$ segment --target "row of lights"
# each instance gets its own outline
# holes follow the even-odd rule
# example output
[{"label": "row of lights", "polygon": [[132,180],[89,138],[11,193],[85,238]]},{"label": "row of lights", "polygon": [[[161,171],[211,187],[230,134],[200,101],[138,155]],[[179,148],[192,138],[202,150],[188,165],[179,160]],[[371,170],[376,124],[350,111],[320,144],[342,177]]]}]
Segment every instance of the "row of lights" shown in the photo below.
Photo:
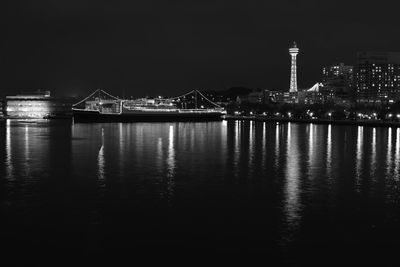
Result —
[{"label": "row of lights", "polygon": [[[359,113],[356,115],[360,118],[367,119],[375,118],[376,120],[377,116],[377,113],[373,112],[375,113],[372,113],[372,116],[367,114]],[[309,111],[308,109],[307,114],[312,118],[314,114],[314,113]],[[286,113],[289,118],[293,117],[291,112],[288,112]],[[282,116],[283,114],[279,113],[281,112],[277,112],[273,115],[278,116]],[[332,118],[332,112],[328,112],[327,114],[330,119]],[[390,118],[393,118],[393,113],[392,115],[391,113],[387,115],[389,119]],[[242,113],[236,110],[235,115],[239,115]],[[396,116],[399,120],[400,118],[400,114],[396,114]],[[265,116],[267,115],[266,112],[264,112],[261,114]],[[254,113],[253,112],[249,112],[250,115],[254,115]]]}]

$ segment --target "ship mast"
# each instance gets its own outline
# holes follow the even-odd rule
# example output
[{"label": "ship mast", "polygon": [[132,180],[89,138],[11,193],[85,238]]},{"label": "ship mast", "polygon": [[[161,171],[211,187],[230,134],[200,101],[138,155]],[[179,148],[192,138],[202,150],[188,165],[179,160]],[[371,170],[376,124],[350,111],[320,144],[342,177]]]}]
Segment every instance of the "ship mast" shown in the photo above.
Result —
[{"label": "ship mast", "polygon": [[194,91],[195,95],[195,109],[197,109],[197,90]]}]

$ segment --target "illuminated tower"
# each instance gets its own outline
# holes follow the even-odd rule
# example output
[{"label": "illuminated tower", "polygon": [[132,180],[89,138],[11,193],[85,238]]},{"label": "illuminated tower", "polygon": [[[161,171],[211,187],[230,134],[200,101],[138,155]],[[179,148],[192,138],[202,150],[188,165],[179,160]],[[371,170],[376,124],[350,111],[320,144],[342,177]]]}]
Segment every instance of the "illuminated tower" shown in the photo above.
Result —
[{"label": "illuminated tower", "polygon": [[290,92],[296,92],[298,91],[297,82],[297,74],[296,57],[299,52],[299,50],[297,47],[297,46],[296,42],[294,42],[292,47],[289,48],[289,52],[291,56],[291,69],[290,88]]}]

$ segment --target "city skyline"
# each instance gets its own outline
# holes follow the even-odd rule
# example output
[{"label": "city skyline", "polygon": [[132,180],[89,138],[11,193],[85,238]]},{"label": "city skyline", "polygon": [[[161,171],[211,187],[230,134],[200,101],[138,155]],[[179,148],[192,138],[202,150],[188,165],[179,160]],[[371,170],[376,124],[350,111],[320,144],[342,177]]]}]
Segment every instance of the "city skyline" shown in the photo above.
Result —
[{"label": "city skyline", "polygon": [[56,95],[83,95],[96,88],[110,89],[115,95],[130,94],[135,96],[164,94],[175,95],[188,89],[203,88],[219,90],[234,86],[258,87],[274,90],[285,90],[289,87],[290,59],[287,54],[287,47],[295,39],[302,48],[302,58],[299,64],[298,83],[300,88],[308,88],[321,79],[321,66],[342,62],[351,65],[356,61],[356,53],[360,51],[396,51],[400,44],[399,38],[392,33],[391,26],[395,23],[393,10],[385,1],[377,7],[365,2],[360,6],[357,1],[344,4],[340,1],[333,3],[322,3],[315,1],[270,3],[254,2],[247,3],[215,1],[211,3],[205,2],[194,4],[176,2],[172,5],[165,5],[159,1],[144,4],[115,2],[111,4],[101,1],[67,1],[59,1],[51,4],[44,1],[37,2],[33,5],[28,2],[10,2],[1,17],[4,35],[2,45],[2,91],[13,94],[21,90],[39,89],[50,90]]},{"label": "city skyline", "polygon": [[399,261],[397,254],[400,244],[400,37],[397,33],[398,18],[397,1],[247,0],[163,0],[128,1],[124,0],[5,0],[0,11],[0,237],[2,244],[2,266],[48,265],[52,266],[99,265],[117,266],[164,264],[218,263],[251,266],[365,266],[392,266]]}]

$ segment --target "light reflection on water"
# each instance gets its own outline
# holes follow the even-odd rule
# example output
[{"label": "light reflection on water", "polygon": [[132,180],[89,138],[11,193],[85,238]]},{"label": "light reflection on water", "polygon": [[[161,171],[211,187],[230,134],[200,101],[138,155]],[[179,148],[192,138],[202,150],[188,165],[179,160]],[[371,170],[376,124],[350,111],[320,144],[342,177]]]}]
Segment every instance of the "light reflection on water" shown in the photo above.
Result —
[{"label": "light reflection on water", "polygon": [[[119,167],[120,175],[122,176],[124,175],[123,170],[123,162],[125,150],[126,140],[125,141],[126,135],[125,130],[122,122],[118,124],[119,140]],[[102,137],[103,139],[103,136]]]},{"label": "light reflection on water", "polygon": [[239,170],[239,163],[240,149],[241,141],[240,143],[241,137],[241,121],[235,121],[235,126],[234,137],[235,135],[234,144],[234,158],[233,156],[234,172],[235,178],[237,178]]},{"label": "light reflection on water", "polygon": [[399,181],[400,169],[400,130],[398,127],[396,130],[396,146],[394,162],[395,160],[394,178],[395,180]]},{"label": "light reflection on water", "polygon": [[357,129],[357,133],[356,146],[357,144],[356,153],[356,188],[359,189],[361,188],[361,180],[363,161],[363,149],[364,131],[363,133],[364,128],[362,126],[358,126]]},{"label": "light reflection on water", "polygon": [[[351,126],[336,135],[331,135],[336,126],[326,125],[273,124],[235,121],[201,125],[169,124],[105,124],[99,125],[71,124],[73,154],[72,155],[73,169],[84,169],[87,173],[96,168],[96,175],[101,182],[107,179],[106,162],[121,169],[118,175],[135,172],[134,168],[152,166],[152,159],[159,175],[171,178],[171,184],[177,171],[185,166],[185,161],[193,158],[179,157],[182,149],[196,156],[196,161],[190,161],[198,164],[212,156],[219,158],[218,165],[222,168],[233,166],[232,172],[235,176],[250,172],[242,170],[249,167],[251,175],[260,175],[264,172],[271,176],[266,159],[272,160],[276,168],[285,170],[286,177],[294,189],[298,187],[290,178],[304,169],[312,179],[326,172],[326,177],[331,179],[333,164],[340,167],[344,159],[334,153],[340,153],[338,146],[344,147],[353,141],[355,145],[355,166],[357,190],[361,190],[360,183],[367,171],[371,177],[377,175],[377,166],[385,166],[385,176],[398,178],[400,166],[400,129],[384,129],[357,127],[356,136],[352,135]],[[41,158],[47,158],[49,152],[47,148],[48,143],[43,134],[47,132],[46,125],[33,123],[24,124],[8,121],[5,125],[4,170],[6,180],[11,181],[17,176],[29,177],[32,173],[34,154]],[[96,167],[90,164],[90,155],[93,148],[96,152]],[[233,137],[233,149],[227,149],[229,136]],[[344,142],[338,140],[345,136],[351,140]],[[370,157],[364,157],[365,151],[370,151]],[[46,162],[42,162],[42,169],[47,168]],[[325,165],[321,155],[326,154]],[[325,172],[318,171],[323,167],[327,168]],[[307,148],[305,151],[300,150],[305,144]],[[230,157],[233,164],[226,164]],[[242,164],[245,156],[248,164]],[[284,151],[286,159],[280,157]],[[229,173],[226,169],[219,173]],[[382,146],[387,149],[377,149]],[[235,127],[229,128],[230,123]],[[309,160],[302,162],[305,157]],[[18,170],[14,167],[18,163]],[[379,144],[384,140],[385,144]],[[232,153],[231,157],[226,154]],[[246,136],[248,140],[244,143]],[[366,138],[371,138],[369,142]]]},{"label": "light reflection on water", "polygon": [[254,170],[253,171],[254,165],[253,167],[254,161],[254,157],[255,151],[254,153],[255,139],[254,141],[255,129],[254,131],[255,123],[252,121],[250,121],[249,130],[249,139],[248,143],[249,151],[248,160],[249,174],[251,174]]},{"label": "light reflection on water", "polygon": [[[357,208],[375,203],[374,209],[363,214],[367,225],[359,229],[370,229],[369,216],[375,216],[376,210],[388,213],[390,218],[398,216],[393,212],[398,210],[398,185],[400,170],[400,129],[289,123],[266,123],[238,121],[203,123],[157,123],[65,124],[61,126],[51,123],[24,123],[7,121],[3,130],[3,160],[0,167],[5,175],[0,180],[5,192],[1,197],[1,201],[16,204],[25,203],[53,205],[55,196],[48,193],[55,189],[62,191],[62,201],[82,200],[90,209],[90,198],[101,199],[101,203],[115,207],[127,207],[124,212],[129,213],[136,206],[148,211],[155,207],[181,207],[186,213],[181,216],[186,219],[187,206],[218,220],[214,225],[212,220],[203,220],[203,225],[195,225],[197,229],[214,226],[231,225],[225,234],[256,229],[258,238],[264,240],[271,238],[265,228],[269,227],[280,234],[277,242],[290,243],[295,241],[299,232],[320,227],[318,220],[327,220],[314,209],[324,210],[337,224],[359,219],[353,210],[355,203],[361,203]],[[380,190],[378,181],[387,181],[384,190]],[[97,214],[101,215],[101,208],[96,206]],[[387,202],[380,202],[375,199],[387,199]],[[244,225],[242,230],[237,230],[240,224]],[[377,194],[361,194],[372,191]],[[382,217],[373,217],[376,221]],[[64,182],[67,186],[64,193]],[[99,223],[102,217],[98,216]]]},{"label": "light reflection on water", "polygon": [[330,124],[328,125],[327,134],[327,138],[326,142],[327,146],[326,151],[326,164],[327,178],[329,179],[329,183],[332,183],[331,178],[332,180],[332,125]]},{"label": "light reflection on water", "polygon": [[101,146],[99,150],[97,160],[98,158],[98,178],[100,186],[103,187],[105,186],[105,166],[104,147],[104,128],[102,128],[101,131]]},{"label": "light reflection on water", "polygon": [[228,125],[227,121],[223,121],[222,125],[221,134],[221,139],[220,141],[222,145],[221,154],[222,152],[221,156],[224,157],[225,153],[227,153],[227,141],[228,129]]},{"label": "light reflection on water", "polygon": [[28,177],[30,176],[30,160],[31,162],[30,153],[30,137],[29,128],[26,124],[25,126],[24,141],[24,153],[25,163],[23,167],[23,168],[25,171],[25,176]]},{"label": "light reflection on water", "polygon": [[157,164],[157,168],[160,170],[162,170],[164,156],[163,153],[163,140],[160,136],[157,141],[157,158],[156,156]]},{"label": "light reflection on water", "polygon": [[10,120],[7,120],[6,125],[6,148],[5,146],[6,152],[6,160],[5,164],[6,168],[6,178],[8,182],[12,181],[14,180],[13,173],[12,157],[11,138],[11,124]]},{"label": "light reflection on water", "polygon": [[308,165],[309,177],[312,181],[316,176],[316,170],[319,166],[316,165],[316,155],[315,151],[317,138],[315,131],[316,131],[315,126],[314,124],[309,124],[308,127],[309,127],[308,144]]},{"label": "light reflection on water", "polygon": [[300,187],[300,155],[298,149],[298,125],[290,123],[289,122],[287,126],[286,145],[286,155],[285,178],[285,187],[284,192],[285,198],[284,203],[284,210],[286,217],[286,221],[288,226],[286,235],[283,238],[287,241],[291,239],[293,234],[299,226],[301,217],[299,189]]},{"label": "light reflection on water", "polygon": [[275,154],[275,158],[274,156],[275,162],[275,167],[277,168],[279,167],[279,163],[280,147],[280,124],[277,122],[275,125],[275,150],[274,148]]},{"label": "light reflection on water", "polygon": [[392,127],[388,128],[387,144],[387,148],[386,163],[387,161],[386,168],[386,175],[390,174],[390,173],[392,169],[392,151],[393,153],[392,146]]},{"label": "light reflection on water", "polygon": [[170,125],[169,128],[168,140],[168,144],[167,161],[166,159],[167,165],[166,182],[167,186],[166,191],[166,196],[169,203],[172,199],[174,194],[174,189],[175,183],[174,179],[176,166],[175,159],[174,135],[174,126]]},{"label": "light reflection on water", "polygon": [[262,124],[262,160],[261,158],[262,166],[263,170],[265,170],[266,166],[265,162],[266,160],[267,149],[266,144],[267,140],[266,142],[267,135],[266,130],[266,124],[264,121]]},{"label": "light reflection on water", "polygon": [[376,129],[375,126],[372,130],[372,134],[371,151],[371,171],[370,176],[373,177],[374,177],[377,167],[376,157],[377,151],[376,134]]}]

